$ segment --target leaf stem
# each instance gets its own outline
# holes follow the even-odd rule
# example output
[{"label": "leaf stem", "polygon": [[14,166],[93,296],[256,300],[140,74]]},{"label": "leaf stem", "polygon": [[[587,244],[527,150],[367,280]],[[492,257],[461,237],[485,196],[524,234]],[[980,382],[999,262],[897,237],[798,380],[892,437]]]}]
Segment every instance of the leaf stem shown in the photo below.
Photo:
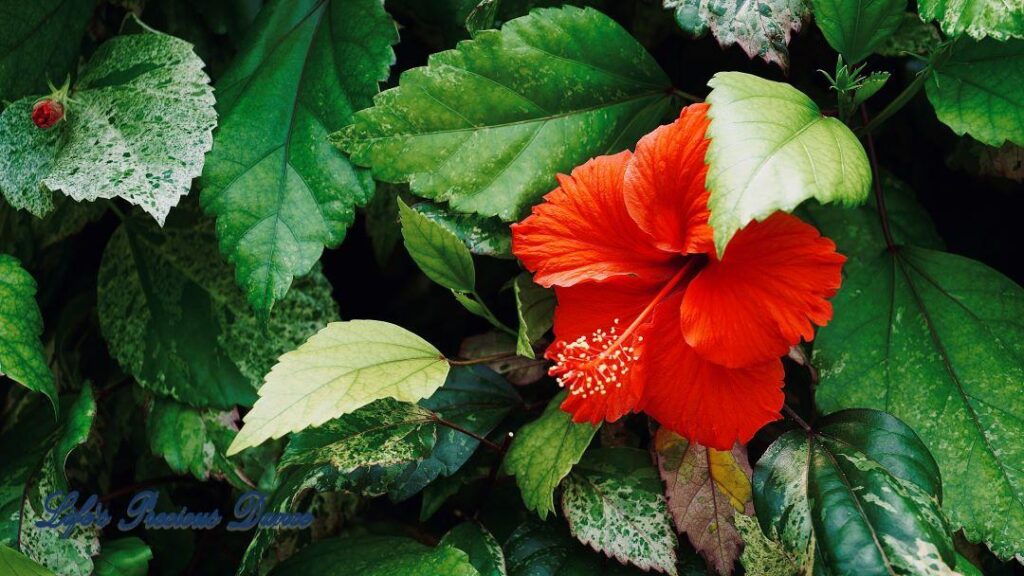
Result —
[{"label": "leaf stem", "polygon": [[498,319],[489,308],[477,292],[474,290],[468,293],[473,300],[479,305],[483,313],[483,317],[496,328],[514,337],[517,337],[517,332],[513,330]]},{"label": "leaf stem", "polygon": [[783,406],[783,411],[786,415],[797,423],[804,431],[809,433],[812,432],[811,426],[790,407],[786,403]]},{"label": "leaf stem", "polygon": [[490,449],[502,454],[505,452],[506,448],[495,443],[480,435],[466,429],[453,422],[444,419],[436,415],[434,419],[437,424],[444,426],[468,436],[478,441],[483,445],[488,447]]},{"label": "leaf stem", "polygon": [[449,364],[455,366],[467,366],[483,364],[512,359],[517,357],[517,354],[513,352],[508,352],[506,353],[502,353],[464,360],[456,360],[448,359]]},{"label": "leaf stem", "polygon": [[113,200],[109,199],[106,201],[111,210],[122,222],[126,220],[126,216],[123,211],[119,208]]},{"label": "leaf stem", "polygon": [[[867,146],[872,172],[872,177],[874,193],[878,212],[885,240],[887,245],[887,249],[891,252],[895,250],[897,246],[895,242],[891,231],[885,199],[881,181],[881,176],[875,147],[872,134],[868,133],[866,135]],[[868,115],[866,109],[862,107],[861,111],[864,121],[868,122]]]},{"label": "leaf stem", "polygon": [[699,103],[704,101],[704,98],[699,97],[695,95],[681,90],[673,86],[669,93],[673,96],[692,103]]},{"label": "leaf stem", "polygon": [[920,90],[931,75],[933,69],[931,65],[918,73],[917,77],[891,102],[877,115],[869,122],[855,131],[857,135],[862,136],[870,135],[874,131],[889,118],[905,106]]}]

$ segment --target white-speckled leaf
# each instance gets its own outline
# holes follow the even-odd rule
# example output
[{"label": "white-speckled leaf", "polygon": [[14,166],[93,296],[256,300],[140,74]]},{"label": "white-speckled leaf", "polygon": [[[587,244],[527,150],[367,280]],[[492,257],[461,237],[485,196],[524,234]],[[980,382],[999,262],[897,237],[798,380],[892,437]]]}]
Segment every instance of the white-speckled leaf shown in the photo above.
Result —
[{"label": "white-speckled leaf", "polygon": [[57,392],[53,376],[49,369],[40,339],[43,329],[43,320],[35,298],[37,286],[31,275],[23,269],[17,259],[0,253],[0,375],[4,375],[32,390],[45,394],[57,410]]},{"label": "white-speckled leaf", "polygon": [[601,448],[588,453],[573,470],[565,483],[562,499],[562,508],[572,533],[579,541],[624,563],[632,564],[646,570],[651,568],[675,576],[677,572],[676,538],[658,474],[646,452],[629,448]]},{"label": "white-speckled leaf", "polygon": [[551,400],[541,417],[524,426],[517,432],[503,463],[507,473],[515,477],[527,508],[534,511],[543,519],[554,510],[554,490],[580,459],[599,428],[588,423],[574,423],[570,414],[561,410],[560,406],[567,393],[563,392]]},{"label": "white-speckled leaf", "polygon": [[1000,41],[1012,38],[1024,38],[1024,0],[919,0],[918,9],[921,19],[926,21],[937,20],[944,33],[952,38],[965,33],[972,38],[979,39],[988,36]]},{"label": "white-speckled leaf", "polygon": [[735,518],[736,528],[740,535],[744,545],[740,560],[747,574],[755,574],[759,576],[793,576],[797,574],[798,568],[794,561],[785,551],[780,543],[767,537],[762,531],[756,519],[745,515],[740,515]]},{"label": "white-speckled leaf", "polygon": [[195,210],[182,208],[175,212],[163,229],[141,218],[128,218],[108,242],[100,267],[98,279],[98,311],[101,329],[115,358],[144,388],[194,406],[228,409],[237,404],[252,406],[263,377],[281,354],[296,347],[338,315],[329,283],[318,271],[302,281],[279,306],[266,329],[247,304],[244,297],[232,280],[229,267],[219,256],[212,224]]},{"label": "white-speckled leaf", "polygon": [[808,0],[739,0],[728,2],[717,0],[663,0],[664,8],[674,10],[676,21],[683,30],[693,35],[701,35],[709,29],[723,48],[738,44],[750,58],[760,57],[767,62],[774,62],[785,70],[789,67],[788,44],[793,33],[799,32],[812,13]]},{"label": "white-speckled leaf", "polygon": [[719,72],[708,83],[713,89],[707,99],[711,121],[706,136],[711,140],[707,153],[710,224],[714,230],[714,243],[720,257],[735,233],[753,220],[763,221],[778,210],[790,212],[806,199],[815,198],[821,203],[838,202],[848,206],[858,204],[867,199],[871,184],[871,172],[866,153],[855,135],[839,119],[823,116],[812,100],[791,85],[737,72]]},{"label": "white-speckled leaf", "polygon": [[833,574],[856,574],[860,576],[891,576],[895,574],[912,574],[916,576],[954,576],[955,554],[951,533],[940,508],[942,489],[938,467],[917,435],[909,427],[885,412],[858,409],[835,413],[819,421],[812,434],[797,429],[784,434],[772,444],[758,462],[753,477],[754,500],[760,526],[767,533],[776,534],[785,550],[805,572],[821,576]]},{"label": "white-speckled leaf", "polygon": [[331,323],[296,349],[283,355],[268,375],[253,409],[245,416],[243,427],[228,451],[230,455],[269,439],[323,424],[329,420],[352,412],[376,400],[390,398],[406,402],[415,402],[430,395],[443,385],[449,370],[449,363],[438,350],[418,336],[396,325],[371,319]]},{"label": "white-speckled leaf", "polygon": [[192,180],[202,172],[204,156],[212,144],[212,131],[216,123],[213,92],[200,60],[194,53],[190,44],[168,35],[150,31],[116,37],[101,45],[85,68],[71,93],[64,120],[49,130],[41,130],[30,120],[34,97],[25,98],[10,105],[0,117],[0,190],[12,205],[42,217],[53,208],[52,191],[59,191],[80,202],[119,197],[141,207],[162,225],[168,213],[189,190]]},{"label": "white-speckled leaf", "polygon": [[816,337],[814,359],[822,379],[816,397],[822,411],[851,407],[867,407],[886,410],[913,427],[931,451],[943,472],[944,510],[956,528],[962,526],[969,540],[986,542],[1003,559],[1024,553],[1024,442],[1024,397],[1021,393],[1024,369],[1024,288],[981,263],[957,255],[905,246],[894,252],[883,250],[877,256],[848,278],[833,302],[835,314],[831,323]]}]

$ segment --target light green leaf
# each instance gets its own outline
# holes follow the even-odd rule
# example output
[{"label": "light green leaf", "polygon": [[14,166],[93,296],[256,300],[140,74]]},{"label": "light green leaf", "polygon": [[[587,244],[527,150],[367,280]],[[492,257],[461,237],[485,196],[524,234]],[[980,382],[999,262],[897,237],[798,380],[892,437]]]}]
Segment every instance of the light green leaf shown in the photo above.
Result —
[{"label": "light green leaf", "polygon": [[1024,2],[1020,0],[919,0],[918,9],[921,19],[927,21],[938,20],[942,30],[947,36],[955,37],[965,33],[976,40],[988,36],[996,40],[1006,40],[1010,38],[1024,38]]},{"label": "light green leaf", "polygon": [[447,545],[464,551],[467,555],[480,576],[507,576],[504,554],[500,545],[491,533],[479,523],[468,521],[457,526],[447,533],[441,541],[442,546]]},{"label": "light green leaf", "polygon": [[55,576],[53,572],[12,548],[0,545],[0,572],[9,576]]},{"label": "light green leaf", "polygon": [[553,325],[553,316],[556,303],[554,291],[541,287],[533,282],[530,274],[522,273],[515,279],[514,287],[519,325],[516,351],[518,355],[530,358],[535,358],[533,346]]},{"label": "light green leaf", "polygon": [[639,137],[657,125],[668,109],[670,82],[647,52],[614,21],[591,8],[540,9],[505,24],[501,31],[480,31],[474,40],[460,43],[456,49],[431,55],[428,66],[403,72],[399,86],[375,97],[373,108],[357,113],[353,124],[331,137],[356,163],[372,167],[376,178],[390,182],[409,182],[413,193],[438,201],[448,201],[453,210],[514,220],[556,185],[554,174],[568,171],[594,156],[620,151],[633,145]]},{"label": "light green leaf", "polygon": [[566,481],[562,498],[562,508],[572,533],[579,541],[624,563],[629,563],[645,570],[654,569],[675,576],[677,572],[676,536],[664,497],[661,481],[646,452],[630,448],[601,448],[588,453],[574,469]]},{"label": "light green leaf", "polygon": [[534,511],[543,519],[554,510],[554,490],[581,458],[598,428],[588,423],[574,423],[570,414],[561,410],[560,405],[568,393],[563,391],[551,401],[540,418],[522,427],[515,436],[504,461],[504,468],[508,474],[514,475],[527,508]]},{"label": "light green leaf", "polygon": [[28,406],[19,411],[0,438],[0,546],[20,546],[20,552],[61,576],[89,576],[93,570],[93,557],[99,552],[98,530],[92,527],[76,526],[65,539],[60,530],[35,526],[37,522],[53,515],[46,512],[45,499],[50,494],[69,491],[64,466],[70,454],[88,438],[96,413],[96,405],[91,388],[87,383],[76,397],[62,396],[60,419],[55,423],[49,405],[37,398],[30,398]]},{"label": "light green leaf", "polygon": [[1024,145],[1024,97],[1020,89],[1024,84],[1024,39],[1001,42],[989,39],[978,42],[962,38],[953,45],[947,58],[939,58],[932,75],[925,85],[927,95],[941,121],[947,125],[958,135],[970,134],[975,139],[991,146],[1000,146],[1007,140],[1019,145]]},{"label": "light green leaf", "polygon": [[824,35],[830,46],[842,55],[845,62],[849,65],[857,64],[868,56],[899,29],[903,22],[907,0],[811,0],[816,22]]},{"label": "light green leaf", "polygon": [[430,395],[443,384],[449,370],[449,363],[438,350],[421,338],[395,325],[370,319],[331,323],[295,350],[285,354],[267,376],[255,406],[245,417],[243,427],[228,451],[230,455],[269,439],[323,424],[332,418],[352,412],[376,400],[387,397],[406,402],[415,402]]},{"label": "light green leaf", "polygon": [[100,326],[114,357],[144,388],[194,406],[228,409],[237,404],[249,406],[255,401],[257,388],[277,357],[303,342],[338,314],[328,281],[318,272],[307,278],[284,300],[266,328],[255,316],[232,281],[228,266],[218,257],[213,226],[192,209],[177,209],[165,229],[138,218],[129,217],[113,235],[104,252],[98,276],[98,310]]},{"label": "light green leaf", "polygon": [[53,376],[49,369],[40,339],[43,329],[43,320],[35,298],[37,286],[31,275],[23,269],[17,259],[0,253],[0,375],[4,375],[34,391],[45,394],[57,412],[57,391]]},{"label": "light green leaf", "polygon": [[465,552],[451,546],[441,545],[431,548],[407,538],[384,536],[360,536],[321,541],[306,548],[274,569],[269,576],[306,576],[313,574],[324,576],[479,576]]},{"label": "light green leaf", "polygon": [[60,82],[76,67],[81,41],[95,6],[94,0],[35,0],[31,2],[15,2],[5,3],[3,16],[0,20],[0,102],[12,101],[27,95],[42,93],[47,87],[47,81]]},{"label": "light green leaf", "polygon": [[186,41],[148,30],[139,34],[120,35],[102,44],[85,67],[66,104],[65,119],[49,130],[38,129],[30,118],[35,99],[29,96],[12,104],[0,116],[0,189],[11,204],[41,217],[53,209],[52,191],[59,191],[79,202],[119,197],[140,207],[162,224],[171,208],[189,191],[192,180],[201,173],[205,153],[210,149],[216,117],[213,92],[200,60]]},{"label": "light green leaf", "polygon": [[441,205],[425,201],[416,203],[412,208],[442,226],[462,240],[473,254],[509,259],[513,258],[511,250],[511,231],[509,225],[496,218],[485,218],[477,215],[453,212]]},{"label": "light green leaf", "polygon": [[354,218],[354,207],[364,205],[373,196],[373,183],[365,171],[357,170],[327,142],[327,135],[350,122],[354,111],[369,105],[395,58],[391,47],[398,39],[397,28],[378,0],[278,0],[263,8],[232,66],[217,83],[217,95],[221,122],[202,178],[204,210],[216,216],[221,250],[236,267],[236,278],[254,309],[263,317],[285,296],[294,278],[308,273],[324,249],[339,245]]},{"label": "light green leaf", "polygon": [[676,21],[683,30],[692,35],[699,36],[710,30],[721,46],[728,47],[737,43],[750,58],[759,57],[770,63],[774,62],[784,70],[788,70],[789,62],[788,44],[793,33],[799,32],[805,21],[809,19],[811,13],[809,0],[738,0],[734,2],[722,3],[711,0],[663,0],[664,8],[674,10]]},{"label": "light green leaf", "polygon": [[869,407],[887,411],[913,427],[938,461],[944,483],[944,510],[956,528],[963,526],[969,540],[983,540],[1003,559],[1024,552],[1024,484],[1018,464],[1024,460],[1024,405],[1019,386],[1024,379],[1024,328],[1018,320],[1024,316],[1024,289],[979,262],[949,254],[913,247],[903,247],[893,252],[883,251],[848,278],[833,301],[834,319],[816,336],[814,358],[822,379],[815,398],[825,412],[846,407]]},{"label": "light green leaf", "polygon": [[146,576],[149,572],[149,563],[153,557],[153,553],[147,544],[137,537],[127,537],[110,542],[104,542],[101,555],[95,560],[96,570],[93,576]]},{"label": "light green leaf", "polygon": [[422,271],[433,281],[450,289],[461,292],[472,292],[475,288],[475,269],[471,254],[463,242],[454,234],[444,227],[409,207],[400,198],[398,202],[404,243],[410,255]]},{"label": "light green leaf", "polygon": [[887,413],[870,410],[847,410],[821,419],[812,434],[793,429],[774,442],[758,462],[753,476],[754,500],[759,521],[764,531],[779,535],[783,547],[809,572],[819,576],[828,574],[952,576],[955,557],[951,534],[940,511],[941,483],[938,468],[925,446],[909,427]]},{"label": "light green leaf", "polygon": [[737,72],[719,72],[708,83],[713,89],[708,97],[710,124],[706,135],[711,139],[707,153],[710,220],[717,252],[721,256],[735,233],[753,220],[763,220],[778,210],[791,211],[803,201],[813,197],[822,203],[837,202],[848,206],[861,203],[867,198],[871,184],[871,171],[864,149],[850,130],[836,118],[823,116],[812,100],[792,86]]},{"label": "light green leaf", "polygon": [[423,459],[429,456],[436,440],[437,428],[435,413],[415,405],[384,398],[320,426],[301,431],[292,436],[280,464],[281,468],[301,464],[330,464],[343,474],[362,467],[395,465]]}]

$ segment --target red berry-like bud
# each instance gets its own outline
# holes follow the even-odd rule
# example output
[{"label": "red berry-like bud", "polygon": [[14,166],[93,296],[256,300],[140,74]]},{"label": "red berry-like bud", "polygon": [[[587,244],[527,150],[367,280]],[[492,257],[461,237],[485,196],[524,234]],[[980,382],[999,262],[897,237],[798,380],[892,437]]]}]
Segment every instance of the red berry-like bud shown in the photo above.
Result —
[{"label": "red berry-like bud", "polygon": [[35,125],[41,129],[49,129],[62,119],[64,115],[64,109],[60,102],[48,99],[39,101],[34,105],[31,117]]}]

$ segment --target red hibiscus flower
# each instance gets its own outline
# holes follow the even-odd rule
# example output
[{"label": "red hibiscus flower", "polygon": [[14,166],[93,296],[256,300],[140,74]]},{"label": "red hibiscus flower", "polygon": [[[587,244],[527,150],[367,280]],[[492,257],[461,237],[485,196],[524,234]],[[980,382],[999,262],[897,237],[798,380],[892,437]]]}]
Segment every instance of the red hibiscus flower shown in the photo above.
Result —
[{"label": "red hibiscus flower", "polygon": [[702,445],[724,450],[750,439],[761,426],[780,417],[784,371],[780,357],[794,344],[814,337],[814,325],[825,325],[833,316],[829,299],[839,288],[844,257],[813,227],[786,213],[776,213],[762,222],[753,222],[734,236],[721,260],[716,256],[708,220],[705,155],[706,149],[707,105],[691,105],[672,124],[660,127],[640,140],[635,151],[596,158],[558,178],[559,186],[520,223],[513,225],[513,250],[541,286],[554,287],[558,301],[554,322],[556,341],[545,353],[555,364],[549,372],[570,392],[562,406],[578,422],[614,421],[630,411],[643,411],[668,428]]}]

